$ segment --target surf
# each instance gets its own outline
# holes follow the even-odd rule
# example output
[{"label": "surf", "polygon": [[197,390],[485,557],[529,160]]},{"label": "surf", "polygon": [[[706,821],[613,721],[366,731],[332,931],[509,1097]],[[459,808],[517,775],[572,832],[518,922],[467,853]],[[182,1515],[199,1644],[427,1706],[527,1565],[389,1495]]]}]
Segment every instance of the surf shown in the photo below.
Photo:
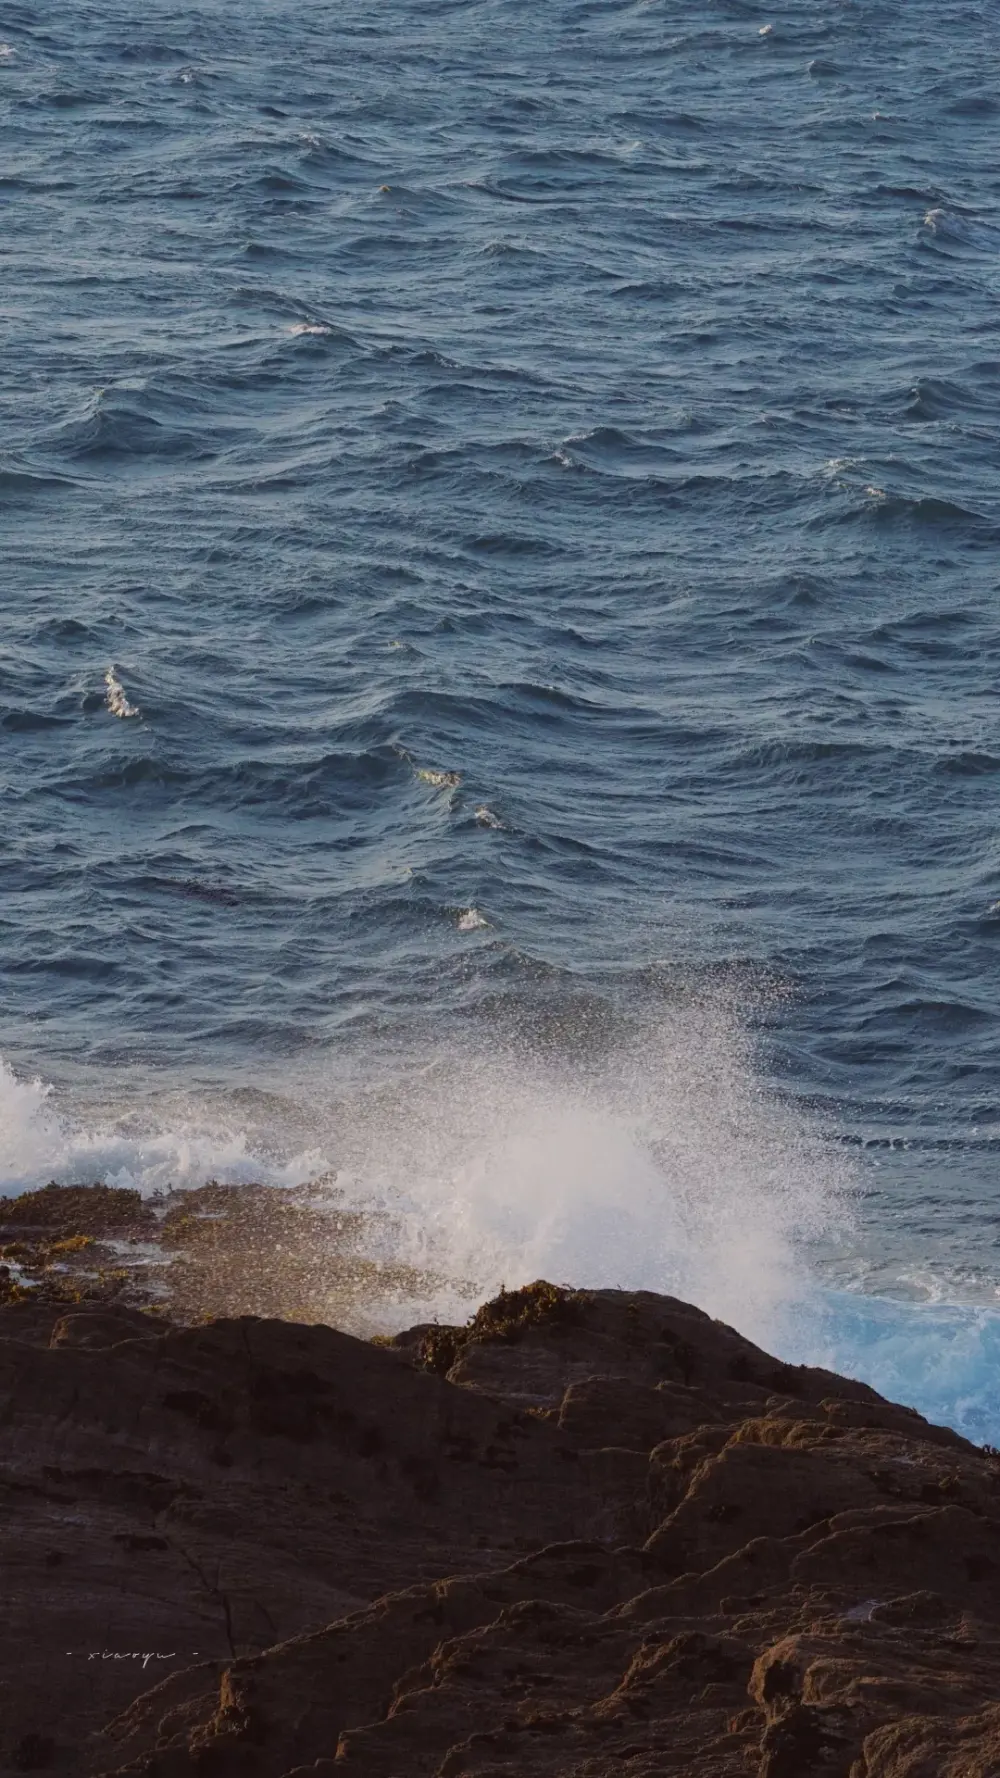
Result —
[{"label": "surf", "polygon": [[285,1188],[313,1182],[318,1196],[361,1218],[361,1249],[387,1284],[364,1308],[364,1327],[392,1332],[417,1320],[464,1321],[476,1301],[541,1277],[573,1286],[652,1290],[692,1302],[790,1362],[819,1364],[857,1378],[982,1442],[1000,1437],[1000,1313],[979,1302],[909,1302],[846,1287],[866,1180],[863,1163],[834,1125],[786,1102],[769,1084],[759,1039],[733,1001],[720,995],[682,1003],[590,1042],[548,1047],[514,1035],[460,1043],[443,1031],[417,1053],[356,1057],[347,1071],[330,1056],[301,1065],[277,1092],[260,1093],[250,1117],[247,1091],[133,1093],[104,1107],[73,1105],[73,1095],[0,1065],[0,1193],[10,1195],[51,1180],[132,1185],[145,1196],[200,1186],[206,1181]]}]

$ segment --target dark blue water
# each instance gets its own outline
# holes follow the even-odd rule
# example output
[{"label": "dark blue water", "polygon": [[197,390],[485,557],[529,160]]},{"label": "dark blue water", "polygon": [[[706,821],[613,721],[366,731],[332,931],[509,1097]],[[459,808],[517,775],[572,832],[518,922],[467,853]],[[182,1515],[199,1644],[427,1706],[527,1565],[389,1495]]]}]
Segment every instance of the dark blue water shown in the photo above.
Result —
[{"label": "dark blue water", "polygon": [[965,1424],[996,1425],[999,951],[1000,191],[995,19],[981,5],[602,3],[147,4],[68,4],[8,6],[2,24],[5,354],[0,391],[3,1079],[4,1188],[87,1171],[152,1184],[219,1175],[291,1178],[323,1166],[451,1242],[455,1267],[486,1282],[539,1268],[680,1288],[794,1353],[819,1349],[787,1307],[822,1295],[829,1355]]}]

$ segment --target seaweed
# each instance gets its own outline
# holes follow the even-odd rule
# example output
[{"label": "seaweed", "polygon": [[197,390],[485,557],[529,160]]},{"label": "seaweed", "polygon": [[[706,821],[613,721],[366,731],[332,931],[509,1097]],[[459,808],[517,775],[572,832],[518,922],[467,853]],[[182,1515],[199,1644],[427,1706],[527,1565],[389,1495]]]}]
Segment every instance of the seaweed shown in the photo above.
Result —
[{"label": "seaweed", "polygon": [[502,1288],[497,1296],[481,1306],[465,1326],[435,1325],[425,1329],[418,1350],[418,1362],[421,1368],[445,1376],[469,1344],[499,1341],[517,1344],[531,1329],[544,1327],[550,1331],[564,1329],[578,1322],[586,1299],[585,1294],[540,1280],[511,1292]]}]

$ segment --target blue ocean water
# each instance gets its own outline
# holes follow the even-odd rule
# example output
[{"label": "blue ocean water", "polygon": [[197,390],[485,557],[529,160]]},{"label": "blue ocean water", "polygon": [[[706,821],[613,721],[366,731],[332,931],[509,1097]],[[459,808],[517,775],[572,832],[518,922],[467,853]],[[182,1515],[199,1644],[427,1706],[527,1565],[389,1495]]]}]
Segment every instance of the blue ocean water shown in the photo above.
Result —
[{"label": "blue ocean water", "polygon": [[95,1174],[150,1186],[219,1177],[291,1180],[332,1167],[400,1245],[481,1286],[536,1274],[678,1289],[792,1357],[822,1357],[984,1437],[997,1434],[1000,895],[997,587],[1000,582],[1000,188],[994,18],[979,4],[629,0],[371,0],[363,7],[273,1],[11,4],[2,21],[5,372],[0,389],[1,982],[0,1189]]}]

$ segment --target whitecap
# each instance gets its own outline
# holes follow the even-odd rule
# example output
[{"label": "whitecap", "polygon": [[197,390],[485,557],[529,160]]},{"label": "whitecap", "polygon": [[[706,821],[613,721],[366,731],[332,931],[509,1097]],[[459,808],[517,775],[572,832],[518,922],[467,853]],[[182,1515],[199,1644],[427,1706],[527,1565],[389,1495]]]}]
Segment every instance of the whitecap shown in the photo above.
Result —
[{"label": "whitecap", "polygon": [[489,807],[484,804],[475,809],[475,818],[478,824],[489,829],[500,831],[504,831],[504,824],[501,820]]},{"label": "whitecap", "polygon": [[483,929],[489,927],[489,922],[481,912],[476,907],[470,907],[460,912],[457,924],[460,932],[469,932]]},{"label": "whitecap", "polygon": [[435,788],[448,789],[458,788],[462,781],[462,773],[455,771],[443,771],[419,767],[415,769],[417,778]]},{"label": "whitecap", "polygon": [[262,1183],[278,1187],[299,1185],[331,1172],[331,1160],[323,1148],[293,1146],[273,1140],[259,1147],[232,1116],[185,1100],[139,1117],[130,1103],[84,1114],[72,1114],[47,1083],[19,1076],[0,1056],[0,1199],[53,1182],[64,1184],[94,1181],[139,1190],[144,1197],[165,1190],[202,1186],[210,1178],[227,1184]]},{"label": "whitecap", "polygon": [[301,336],[305,335],[322,336],[330,335],[333,331],[332,327],[326,324],[307,322],[298,322],[289,326],[288,333],[293,336]]},{"label": "whitecap", "polygon": [[758,36],[765,37],[774,33],[774,28],[773,24],[766,24],[759,28]]},{"label": "whitecap", "polygon": [[105,704],[110,713],[120,719],[134,718],[140,716],[140,709],[129,701],[122,684],[116,675],[114,666],[110,665],[105,674],[106,695]]}]

